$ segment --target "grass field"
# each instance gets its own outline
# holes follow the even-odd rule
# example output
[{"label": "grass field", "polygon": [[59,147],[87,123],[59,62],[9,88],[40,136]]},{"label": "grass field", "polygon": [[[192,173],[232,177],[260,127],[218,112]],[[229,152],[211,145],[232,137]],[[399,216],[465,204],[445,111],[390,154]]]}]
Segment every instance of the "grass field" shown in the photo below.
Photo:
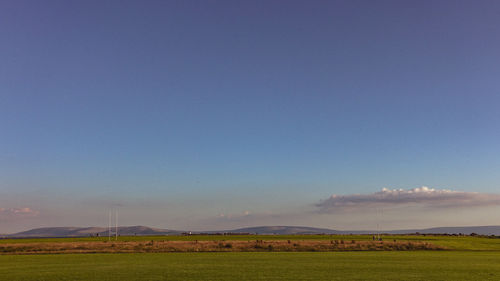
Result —
[{"label": "grass field", "polygon": [[500,280],[500,253],[489,251],[418,251],[414,252],[352,252],[290,253],[279,252],[263,253],[179,253],[157,254],[79,254],[57,255],[10,255],[0,256],[0,279],[13,281],[18,280],[182,280]]},{"label": "grass field", "polygon": [[[118,241],[197,241],[241,241],[264,240],[289,240],[293,241],[308,240],[342,240],[349,241],[353,240],[360,241],[368,241],[372,240],[372,236],[368,235],[194,235],[190,236],[134,236],[118,237]],[[489,238],[465,236],[437,236],[425,235],[383,235],[384,241],[403,241],[428,242],[440,246],[455,250],[487,250],[500,251],[500,238]],[[42,243],[65,242],[80,242],[107,241],[108,237],[85,237],[83,238],[48,238],[26,239],[0,239],[0,244],[25,243]]]},{"label": "grass field", "polygon": [[[500,280],[500,239],[479,237],[435,236],[384,236],[384,241],[397,241],[426,242],[445,247],[450,250],[440,251],[355,251],[319,252],[216,252],[87,254],[0,255],[0,280],[149,280]],[[119,237],[119,243],[137,243],[146,245],[152,241],[164,242],[173,241],[191,243],[196,240],[208,243],[221,244],[222,240],[233,243],[259,240],[276,241],[290,240],[299,243],[329,243],[333,240],[356,241],[370,241],[373,237],[365,235],[289,235],[265,236],[261,235],[209,236],[189,236]],[[5,239],[0,241],[2,246],[29,244],[47,244],[82,243],[111,244],[102,242],[105,238],[54,238],[50,239]]]}]

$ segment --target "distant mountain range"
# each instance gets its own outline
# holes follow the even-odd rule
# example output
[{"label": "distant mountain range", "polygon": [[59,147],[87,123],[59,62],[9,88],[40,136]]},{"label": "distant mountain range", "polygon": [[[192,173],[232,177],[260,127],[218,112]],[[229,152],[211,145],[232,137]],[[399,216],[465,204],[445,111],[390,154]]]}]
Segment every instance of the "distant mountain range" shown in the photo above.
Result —
[{"label": "distant mountain range", "polygon": [[295,226],[262,226],[258,227],[253,227],[243,228],[232,230],[227,230],[226,232],[236,233],[269,234],[291,235],[302,234],[341,234],[343,231],[339,231],[330,229],[309,227]]},{"label": "distant mountain range", "polygon": [[[262,234],[296,235],[297,234],[373,234],[378,232],[373,230],[359,231],[343,231],[321,228],[294,226],[262,226],[258,227],[252,227],[229,230],[198,232],[193,233],[239,233]],[[108,236],[108,228],[102,227],[48,227],[44,228],[38,228],[13,234],[3,235],[5,237],[68,237],[103,236]],[[442,227],[422,229],[411,229],[401,230],[381,231],[381,233],[394,234],[408,234],[412,233],[433,234],[469,234],[474,233],[482,235],[500,235],[500,226],[473,226],[469,227]],[[184,231],[154,228],[143,226],[123,226],[118,228],[119,235],[127,236],[140,235],[177,235],[187,232]]]},{"label": "distant mountain range", "polygon": [[[279,234],[283,235],[290,234],[369,234],[374,234],[378,232],[374,230],[361,230],[344,231],[320,228],[293,226],[264,226],[260,227],[254,227],[244,228],[228,231],[226,232],[243,233],[274,234]],[[380,231],[381,233],[392,234],[409,234],[413,233],[430,234],[469,234],[474,233],[482,235],[500,235],[500,226],[472,226],[470,227],[441,227],[422,229],[387,230]]]},{"label": "distant mountain range", "polygon": [[481,235],[500,235],[500,226],[472,226],[468,227],[441,227],[422,229],[398,230],[386,232],[388,233],[395,234],[416,233],[417,232],[425,234],[457,234],[461,233],[464,234],[468,234],[475,233]]},{"label": "distant mountain range", "polygon": [[[38,228],[5,236],[10,237],[73,237],[96,236],[96,235],[103,236],[108,236],[108,228],[102,227],[47,227],[45,228]],[[153,228],[144,226],[122,226],[118,228],[118,233],[125,236],[142,235],[172,235],[181,234],[183,231],[179,231],[164,229]],[[114,235],[115,229],[113,226],[112,231]]]}]

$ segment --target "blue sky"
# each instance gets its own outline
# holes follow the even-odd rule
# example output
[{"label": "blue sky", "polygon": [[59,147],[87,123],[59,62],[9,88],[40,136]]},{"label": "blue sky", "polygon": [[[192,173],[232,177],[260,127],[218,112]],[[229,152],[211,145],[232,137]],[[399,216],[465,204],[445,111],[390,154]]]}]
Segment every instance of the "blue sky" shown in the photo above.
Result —
[{"label": "blue sky", "polygon": [[[340,220],[335,214],[312,214],[315,205],[328,199],[331,194],[372,194],[384,188],[409,190],[420,186],[483,194],[500,194],[500,82],[500,3],[494,1],[9,1],[1,1],[0,12],[0,188],[0,233],[21,230],[30,227],[62,225],[105,225],[107,210],[116,207],[123,215],[123,223],[187,229],[207,229],[269,224],[295,224],[350,229],[372,227],[358,213],[347,214],[352,222]],[[386,228],[444,225],[448,223],[471,225],[478,221],[470,215],[450,222],[450,211],[421,215],[436,221],[419,220],[409,215],[406,225],[388,214]],[[492,210],[466,209],[467,213],[480,215]],[[22,208],[30,208],[32,215],[16,216]],[[481,223],[498,224],[499,216]],[[253,220],[245,220],[248,214],[254,214]]]}]

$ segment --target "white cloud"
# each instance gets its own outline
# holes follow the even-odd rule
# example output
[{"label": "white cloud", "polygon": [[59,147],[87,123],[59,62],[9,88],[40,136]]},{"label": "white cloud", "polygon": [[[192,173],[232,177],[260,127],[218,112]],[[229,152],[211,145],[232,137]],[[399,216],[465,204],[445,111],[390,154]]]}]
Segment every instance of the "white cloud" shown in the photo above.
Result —
[{"label": "white cloud", "polygon": [[413,205],[431,208],[475,207],[480,206],[500,205],[500,194],[491,194],[472,192],[455,191],[444,189],[436,189],[425,187],[421,187],[408,190],[400,189],[390,189],[384,188],[378,192],[367,194],[333,195],[331,197],[316,204],[317,211],[321,213],[330,213],[348,211],[363,210],[371,208],[397,207]]},{"label": "white cloud", "polygon": [[22,207],[24,208],[0,208],[0,220],[14,220],[18,219],[35,217],[39,215],[39,211],[37,211],[27,207]]}]

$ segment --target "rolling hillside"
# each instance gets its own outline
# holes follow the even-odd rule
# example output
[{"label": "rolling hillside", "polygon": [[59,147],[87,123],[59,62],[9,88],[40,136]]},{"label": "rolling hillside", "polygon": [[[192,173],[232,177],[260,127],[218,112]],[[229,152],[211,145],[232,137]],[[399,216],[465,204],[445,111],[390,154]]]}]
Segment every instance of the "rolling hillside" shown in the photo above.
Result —
[{"label": "rolling hillside", "polygon": [[[45,228],[38,228],[30,230],[9,235],[11,237],[78,237],[95,235],[104,236],[108,236],[108,229],[104,227],[47,227]],[[118,228],[119,235],[127,236],[134,235],[171,235],[180,234],[182,231],[178,231],[165,229],[152,228],[144,226],[123,226]],[[114,228],[112,228],[113,234],[114,232]]]},{"label": "rolling hillside", "polygon": [[[347,230],[340,231],[331,229],[297,226],[261,226],[257,227],[240,228],[232,230],[214,231],[202,232],[203,233],[240,233],[280,235],[309,234],[370,234],[377,233],[377,231],[371,230],[362,231],[356,230],[351,231]],[[3,235],[7,237],[69,237],[104,236],[108,236],[108,229],[104,227],[47,227],[43,228],[38,228],[13,234]],[[468,234],[475,233],[481,235],[500,235],[500,226],[472,226],[470,227],[441,227],[422,229],[390,230],[379,231],[382,233],[393,234],[409,234],[418,232],[424,234],[459,234],[457,233]],[[123,226],[118,228],[118,233],[123,236],[146,235],[179,235],[185,231],[154,228],[143,226]],[[114,227],[111,232],[114,233]],[[193,232],[194,233],[202,233],[200,232]]]}]

